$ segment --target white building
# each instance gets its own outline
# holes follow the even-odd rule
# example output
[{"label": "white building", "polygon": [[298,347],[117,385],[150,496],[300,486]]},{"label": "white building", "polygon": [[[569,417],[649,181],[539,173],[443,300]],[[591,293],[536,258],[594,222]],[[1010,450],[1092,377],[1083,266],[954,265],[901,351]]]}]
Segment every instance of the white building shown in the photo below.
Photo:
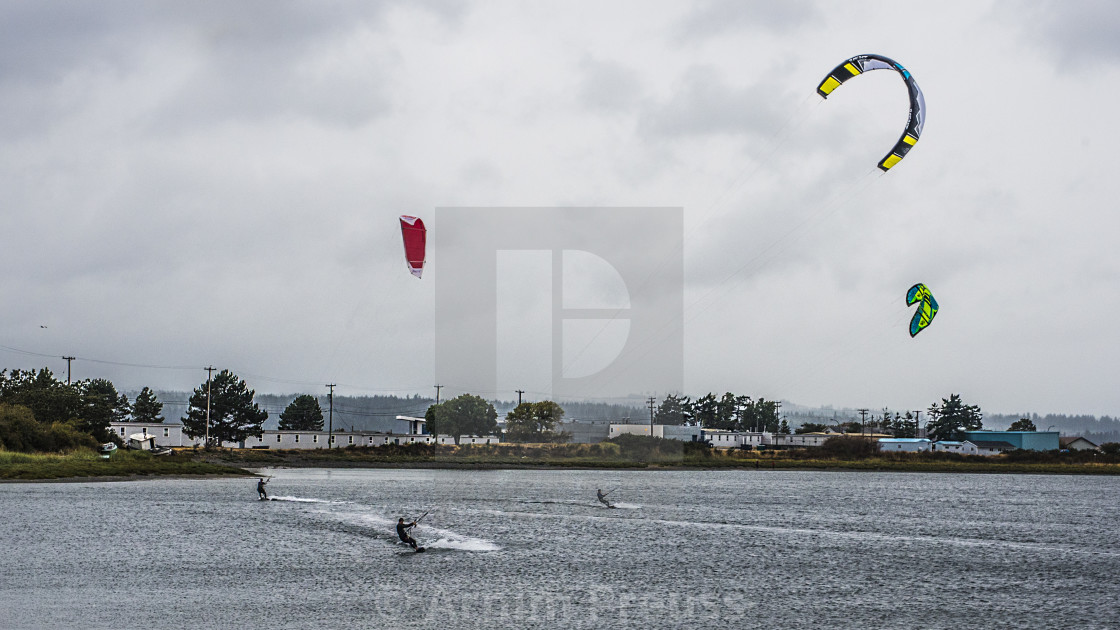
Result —
[{"label": "white building", "polygon": [[702,429],[701,434],[701,439],[709,443],[713,448],[722,449],[728,449],[737,448],[742,444],[741,439],[741,434],[733,431],[716,429]]},{"label": "white building", "polygon": [[931,449],[931,440],[924,438],[879,438],[880,452],[929,452]]},{"label": "white building", "polygon": [[980,454],[980,450],[978,446],[972,442],[968,441],[947,441],[943,440],[938,442],[933,443],[931,449],[934,452],[944,452],[975,455]]},{"label": "white building", "polygon": [[399,415],[395,417],[397,421],[407,423],[407,433],[413,435],[419,435],[427,433],[425,426],[426,426],[426,421],[424,418]]},{"label": "white building", "polygon": [[150,423],[128,422],[110,422],[109,430],[126,442],[132,434],[140,433],[141,437],[150,435],[154,440],[155,446],[172,447],[184,446],[182,425],[178,423]]},{"label": "white building", "polygon": [[769,445],[773,443],[773,435],[767,432],[742,432],[714,429],[701,429],[702,440],[709,442],[715,448],[726,449],[747,447],[756,448],[763,445]]},{"label": "white building", "polygon": [[567,421],[559,423],[557,431],[567,433],[571,436],[570,443],[581,444],[589,444],[601,442],[609,438],[609,423],[601,422],[592,422]]},{"label": "white building", "polygon": [[663,437],[663,425],[647,424],[631,424],[611,423],[609,426],[608,439],[616,437],[626,434],[659,437]]},{"label": "white building", "polygon": [[701,440],[702,431],[699,427],[683,425],[657,425],[661,427],[661,436],[665,439],[671,439],[692,442]]},{"label": "white building", "polygon": [[650,436],[667,439],[673,439],[683,441],[697,441],[701,439],[702,431],[699,427],[674,425],[609,423],[607,438],[613,438],[625,434]]},{"label": "white building", "polygon": [[[501,439],[496,435],[482,436],[465,436],[460,436],[459,445],[476,445],[499,444]],[[451,445],[455,444],[454,436],[442,435],[439,438],[439,444],[444,445]]]},{"label": "white building", "polygon": [[[222,446],[229,448],[282,449],[312,449],[356,447],[373,447],[389,445],[430,444],[436,443],[436,436],[428,434],[400,434],[360,431],[337,431],[332,434],[325,431],[265,430],[258,436],[251,436],[242,442],[224,442]],[[499,436],[461,436],[459,444],[500,444]],[[438,444],[455,444],[454,436],[440,435]],[[203,440],[198,439],[199,446]]]},{"label": "white building", "polygon": [[1075,436],[1059,437],[1059,448],[1069,450],[1100,450],[1098,445],[1083,437]]},{"label": "white building", "polygon": [[826,440],[840,434],[825,432],[812,432],[814,433],[794,434],[789,435],[783,434],[772,435],[772,441],[774,446],[785,447],[820,447]]},{"label": "white building", "polygon": [[741,446],[757,448],[763,445],[774,445],[774,435],[768,432],[759,432],[752,431],[739,433],[740,437]]}]

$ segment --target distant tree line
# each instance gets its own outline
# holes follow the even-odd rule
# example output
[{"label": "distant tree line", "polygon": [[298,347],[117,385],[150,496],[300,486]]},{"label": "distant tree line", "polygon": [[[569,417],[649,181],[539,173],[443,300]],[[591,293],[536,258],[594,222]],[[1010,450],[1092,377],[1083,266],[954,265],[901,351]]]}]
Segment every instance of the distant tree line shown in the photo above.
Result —
[{"label": "distant tree line", "polygon": [[[111,422],[128,421],[151,423],[164,422],[163,405],[152,390],[145,386],[131,402],[107,379],[89,379],[69,384],[58,380],[49,369],[0,371],[0,448],[19,451],[53,451],[96,446],[97,442],[120,441],[120,437],[107,430]],[[188,438],[209,437],[209,445],[241,441],[261,434],[269,414],[255,402],[256,393],[242,379],[225,369],[193,390],[181,421]],[[670,394],[654,409],[654,421],[660,424],[697,426],[712,429],[790,433],[788,422],[779,417],[780,402],[726,392],[718,397],[712,392],[696,399]],[[463,435],[490,435],[497,431],[497,412],[494,404],[474,395],[466,394],[441,403],[429,405],[425,414],[429,433],[453,436],[457,444]],[[558,430],[567,410],[551,400],[519,404],[506,414],[506,440],[520,442],[563,442],[571,437]],[[928,407],[927,436],[932,440],[960,439],[965,431],[983,429],[983,415],[979,406],[966,404],[957,393]],[[885,408],[881,414],[873,414],[863,422],[803,423],[796,431],[800,433],[823,431],[830,428],[845,433],[880,432],[900,437],[916,437],[919,422],[911,412],[893,413]],[[324,413],[318,398],[305,394],[296,396],[279,415],[282,430],[323,430]],[[594,403],[566,403],[571,407],[617,414],[637,411],[625,406]],[[416,395],[410,398],[375,397],[378,405],[390,403],[417,406],[431,400]],[[1037,431],[1038,415],[1011,421],[1009,430]],[[1106,417],[1098,421],[1103,426],[1117,421]]]},{"label": "distant tree line", "polygon": [[[28,452],[49,452],[88,447],[110,441],[121,443],[120,437],[109,430],[111,422],[163,423],[162,404],[150,388],[144,387],[132,402],[107,379],[89,379],[72,383],[61,382],[47,367],[39,370],[0,370],[0,446],[8,450]],[[242,440],[251,435],[260,435],[267,412],[259,410],[253,402],[254,392],[232,373],[222,370],[209,385],[209,406],[205,381],[191,396],[186,416],[181,419],[186,434],[191,437],[210,436],[211,443]],[[298,408],[290,415],[303,421],[303,408]]]},{"label": "distant tree line", "polygon": [[656,424],[697,426],[703,428],[739,431],[767,431],[773,433],[790,433],[788,423],[779,417],[780,402],[761,398],[753,399],[749,396],[728,392],[717,398],[712,392],[694,400],[689,397],[669,394],[655,410],[654,419]]},{"label": "distant tree line", "polygon": [[48,368],[37,370],[0,370],[0,445],[9,450],[54,452],[80,447],[93,447],[98,443],[118,439],[108,431],[110,422],[140,418],[144,421],[161,422],[160,406],[146,387],[137,398],[135,405],[130,404],[126,396],[119,394],[111,382],[104,379],[89,379],[69,384],[58,380]]}]

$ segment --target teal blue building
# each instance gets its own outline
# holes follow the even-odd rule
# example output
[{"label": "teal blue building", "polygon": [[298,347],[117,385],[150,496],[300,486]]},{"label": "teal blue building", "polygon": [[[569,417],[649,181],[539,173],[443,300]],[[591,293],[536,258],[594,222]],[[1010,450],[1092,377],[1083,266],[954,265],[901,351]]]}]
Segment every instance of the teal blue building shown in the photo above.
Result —
[{"label": "teal blue building", "polygon": [[964,439],[974,443],[981,442],[1005,442],[1018,449],[1040,451],[1059,450],[1059,432],[1055,431],[982,431],[963,431]]}]

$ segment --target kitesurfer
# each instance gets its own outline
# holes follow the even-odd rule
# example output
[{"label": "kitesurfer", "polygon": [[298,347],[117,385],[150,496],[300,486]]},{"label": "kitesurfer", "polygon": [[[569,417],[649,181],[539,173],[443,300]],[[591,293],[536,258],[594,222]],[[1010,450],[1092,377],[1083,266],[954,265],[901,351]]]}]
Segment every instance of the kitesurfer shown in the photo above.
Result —
[{"label": "kitesurfer", "polygon": [[264,478],[260,478],[258,482],[257,487],[258,494],[260,500],[268,500],[269,498],[265,489],[265,486],[267,482]]},{"label": "kitesurfer", "polygon": [[597,489],[598,500],[603,504],[609,508],[613,508],[614,507],[605,496],[607,495],[603,493],[601,489]]},{"label": "kitesurfer", "polygon": [[418,546],[416,540],[411,537],[409,530],[417,525],[417,520],[406,524],[402,516],[398,521],[396,528],[397,533],[401,541],[407,543],[415,550]]}]

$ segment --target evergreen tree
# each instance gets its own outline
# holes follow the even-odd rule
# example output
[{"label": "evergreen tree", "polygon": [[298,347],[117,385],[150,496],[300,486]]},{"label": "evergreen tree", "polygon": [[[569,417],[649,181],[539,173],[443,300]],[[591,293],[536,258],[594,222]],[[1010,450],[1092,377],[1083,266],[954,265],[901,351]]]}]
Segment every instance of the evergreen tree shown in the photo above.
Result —
[{"label": "evergreen tree", "polygon": [[1037,431],[1037,428],[1033,422],[1033,421],[1027,418],[1021,418],[1021,419],[1011,424],[1008,431]]},{"label": "evergreen tree", "polygon": [[761,397],[753,404],[754,410],[754,414],[759,420],[765,432],[777,433],[780,427],[779,414],[779,405],[777,401],[768,401]]},{"label": "evergreen tree", "polygon": [[928,411],[931,420],[926,427],[928,436],[932,441],[955,440],[962,438],[962,431],[982,430],[982,414],[979,406],[964,404],[958,394],[951,394],[950,399],[943,399],[941,405],[935,404],[930,407]]},{"label": "evergreen tree", "polygon": [[733,430],[737,429],[739,423],[740,413],[739,404],[740,398],[730,392],[726,392],[715,404],[715,417],[711,428],[727,430]]},{"label": "evergreen tree", "polygon": [[324,425],[323,420],[323,413],[318,401],[314,396],[305,394],[296,397],[280,415],[279,430],[322,430]]},{"label": "evergreen tree", "polygon": [[38,371],[14,369],[9,375],[6,370],[0,370],[0,402],[28,407],[37,421],[44,423],[63,422],[80,417],[82,409],[82,398],[77,388],[55,379],[52,372],[45,367]]},{"label": "evergreen tree", "polygon": [[685,414],[682,402],[684,399],[673,394],[668,394],[655,413],[655,421],[657,424],[678,426],[685,423]]},{"label": "evergreen tree", "polygon": [[713,393],[709,393],[692,403],[692,408],[694,420],[700,428],[716,428],[718,409],[717,411],[718,402]]},{"label": "evergreen tree", "polygon": [[[215,376],[210,384],[210,418],[208,431],[210,444],[220,444],[224,441],[239,442],[250,436],[259,436],[263,430],[263,422],[268,418],[268,413],[260,409],[253,401],[256,392],[248,389],[245,382],[227,370],[223,370]],[[187,415],[182,418],[185,433],[191,437],[201,437],[207,435],[207,383],[203,382],[193,393],[189,400]]]},{"label": "evergreen tree", "polygon": [[790,435],[791,431],[786,419],[783,418],[780,423],[778,434]]},{"label": "evergreen tree", "polygon": [[912,413],[908,411],[904,416],[898,413],[896,413],[890,425],[890,430],[893,436],[897,438],[915,438],[917,435],[917,426]]},{"label": "evergreen tree", "polygon": [[753,404],[752,397],[745,395],[735,397],[734,423],[732,429],[739,431],[750,431],[752,427],[748,423],[748,414]]},{"label": "evergreen tree", "polygon": [[163,405],[157,398],[153,391],[145,386],[137,396],[133,404],[132,411],[132,418],[134,422],[151,423],[163,423],[165,418],[161,416]]},{"label": "evergreen tree", "polygon": [[113,383],[105,379],[94,379],[80,382],[76,386],[81,395],[82,407],[80,418],[82,422],[81,426],[95,436],[100,436],[107,432],[110,422],[122,422],[127,420],[131,412],[131,407],[126,396],[118,393]]}]

